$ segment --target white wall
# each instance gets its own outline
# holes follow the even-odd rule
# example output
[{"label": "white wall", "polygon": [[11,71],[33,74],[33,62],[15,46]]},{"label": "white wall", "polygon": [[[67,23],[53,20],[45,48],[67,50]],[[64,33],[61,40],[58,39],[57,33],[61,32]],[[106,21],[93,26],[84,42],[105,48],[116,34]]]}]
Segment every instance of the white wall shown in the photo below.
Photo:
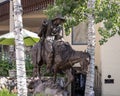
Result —
[{"label": "white wall", "polygon": [[[111,38],[110,38],[108,42],[102,46],[101,47],[101,59],[102,65],[101,64],[102,69],[101,67],[102,71],[102,96],[120,96],[120,36],[117,35],[115,36]],[[114,84],[106,84],[104,83],[104,79],[107,79],[107,76],[110,75],[112,76],[112,79],[114,79]]]}]

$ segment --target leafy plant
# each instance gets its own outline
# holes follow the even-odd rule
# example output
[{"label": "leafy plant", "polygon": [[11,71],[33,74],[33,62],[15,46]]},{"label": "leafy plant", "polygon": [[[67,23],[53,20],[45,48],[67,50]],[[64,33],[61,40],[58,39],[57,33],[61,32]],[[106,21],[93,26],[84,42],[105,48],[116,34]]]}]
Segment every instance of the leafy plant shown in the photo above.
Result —
[{"label": "leafy plant", "polygon": [[8,76],[9,65],[7,61],[6,60],[4,61],[5,60],[0,60],[0,76]]},{"label": "leafy plant", "polygon": [[33,64],[31,62],[31,58],[30,54],[26,54],[25,65],[26,63],[27,76],[32,76],[33,70]]},{"label": "leafy plant", "polygon": [[14,65],[9,57],[8,52],[3,52],[1,53],[0,64],[0,76],[8,76],[9,74],[8,70],[9,72],[9,70],[14,68],[15,70],[15,63]]},{"label": "leafy plant", "polygon": [[87,1],[89,0],[56,0],[54,7],[53,5],[49,5],[48,7],[44,12],[48,17],[49,19],[53,19],[56,15],[60,14],[64,16],[66,19],[66,23],[64,25],[66,35],[70,35],[69,34],[72,30],[71,28],[74,26],[78,25],[79,23],[85,20],[86,20],[86,16],[85,14],[87,10],[86,11],[87,7]]},{"label": "leafy plant", "polygon": [[[11,60],[8,55],[5,55],[5,53],[2,53],[2,58],[0,58],[0,76],[9,76],[9,70],[17,69],[16,68],[16,66],[14,61],[11,61]],[[26,57],[25,61],[27,73],[27,76],[32,76],[33,64],[31,62],[31,58],[29,54],[27,54]]]},{"label": "leafy plant", "polygon": [[0,96],[17,96],[17,94],[9,93],[10,92],[6,89],[2,89],[4,90],[0,90]]}]

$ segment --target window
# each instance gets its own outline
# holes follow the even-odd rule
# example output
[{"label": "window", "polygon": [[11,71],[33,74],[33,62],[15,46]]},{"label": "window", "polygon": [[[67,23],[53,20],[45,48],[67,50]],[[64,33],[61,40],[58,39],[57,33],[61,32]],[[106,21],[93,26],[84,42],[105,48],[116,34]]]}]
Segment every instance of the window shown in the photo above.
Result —
[{"label": "window", "polygon": [[88,30],[87,26],[88,28],[88,24],[89,23],[83,22],[78,25],[74,27],[73,26],[72,35],[72,44],[75,45],[87,45],[87,28]]}]

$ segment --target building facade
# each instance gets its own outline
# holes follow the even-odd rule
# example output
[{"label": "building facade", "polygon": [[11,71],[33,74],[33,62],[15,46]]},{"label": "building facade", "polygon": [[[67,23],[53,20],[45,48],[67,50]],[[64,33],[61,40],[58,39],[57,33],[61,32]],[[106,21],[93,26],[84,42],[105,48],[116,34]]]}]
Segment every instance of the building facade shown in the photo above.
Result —
[{"label": "building facade", "polygon": [[120,43],[117,43],[120,41],[120,37],[119,35],[115,35],[115,36],[109,39],[107,43],[102,46],[101,47],[101,62],[102,78],[102,96],[120,96],[120,91],[119,93],[120,87],[120,70],[119,72],[120,68],[120,59],[119,61],[120,53]]}]

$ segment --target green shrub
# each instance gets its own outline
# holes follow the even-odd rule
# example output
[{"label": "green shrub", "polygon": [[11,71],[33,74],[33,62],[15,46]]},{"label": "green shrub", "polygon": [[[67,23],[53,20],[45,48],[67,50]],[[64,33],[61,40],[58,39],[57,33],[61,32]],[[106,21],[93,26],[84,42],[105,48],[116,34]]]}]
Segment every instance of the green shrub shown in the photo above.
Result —
[{"label": "green shrub", "polygon": [[[15,69],[16,71],[16,68],[15,61],[11,61],[10,57],[9,59],[7,55],[2,54],[2,57],[0,59],[0,76],[9,76],[9,70]],[[33,64],[31,64],[31,58],[29,54],[27,54],[26,57],[25,61],[26,67],[27,76],[32,76],[33,70]],[[0,53],[0,55],[1,55],[1,54]]]},{"label": "green shrub", "polygon": [[0,60],[0,76],[8,76],[8,73],[9,65],[7,61]]},{"label": "green shrub", "polygon": [[4,89],[0,91],[0,96],[17,96],[17,94],[9,93],[10,92],[6,89]]},{"label": "green shrub", "polygon": [[28,73],[26,73],[28,77],[31,76],[32,76],[33,72],[33,64],[31,62],[31,58],[30,54],[26,54],[25,65],[26,63],[26,72]]}]

